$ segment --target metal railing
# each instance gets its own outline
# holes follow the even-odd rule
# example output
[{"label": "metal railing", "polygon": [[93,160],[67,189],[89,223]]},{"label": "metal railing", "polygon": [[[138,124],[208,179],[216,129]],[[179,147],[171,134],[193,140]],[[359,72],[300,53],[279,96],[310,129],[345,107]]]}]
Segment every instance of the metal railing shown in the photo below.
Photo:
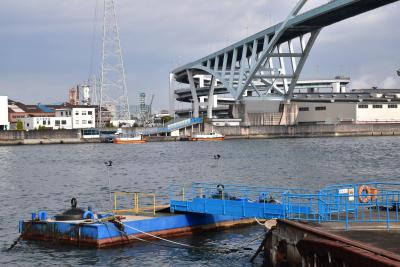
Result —
[{"label": "metal railing", "polygon": [[[263,187],[208,183],[193,183],[188,189],[180,185],[170,186],[170,200],[188,203],[185,207],[189,207],[189,203],[200,199],[221,200],[220,202],[210,201],[201,201],[205,206],[197,206],[199,212],[215,210],[221,204],[225,213],[227,205],[238,205],[229,200],[244,201],[243,208],[265,210],[258,214],[268,214],[268,208],[275,209],[278,205],[272,207],[259,204],[279,204],[279,208],[282,208],[282,217],[290,220],[309,221],[320,223],[325,222],[344,223],[347,230],[350,224],[361,224],[365,223],[376,224],[384,224],[388,229],[392,227],[394,223],[400,223],[399,211],[400,207],[400,183],[369,182],[367,183],[343,184],[328,186],[314,193],[309,193],[309,190],[295,188]],[[244,209],[242,214],[248,213]],[[197,209],[195,204],[192,209]]]},{"label": "metal railing", "polygon": [[190,118],[185,120],[184,120],[161,127],[148,128],[146,129],[135,131],[128,131],[127,134],[132,135],[149,135],[156,134],[173,132],[174,131],[183,128],[188,127],[195,124],[199,124],[203,122],[203,118]]},{"label": "metal railing", "polygon": [[[139,214],[150,214],[155,215],[157,210],[156,199],[156,194],[150,194],[135,192],[114,192],[114,200],[113,213],[120,214],[128,213]],[[126,198],[123,200],[119,199],[122,197]],[[124,208],[120,207],[123,206]],[[120,202],[117,201],[120,200]]]}]

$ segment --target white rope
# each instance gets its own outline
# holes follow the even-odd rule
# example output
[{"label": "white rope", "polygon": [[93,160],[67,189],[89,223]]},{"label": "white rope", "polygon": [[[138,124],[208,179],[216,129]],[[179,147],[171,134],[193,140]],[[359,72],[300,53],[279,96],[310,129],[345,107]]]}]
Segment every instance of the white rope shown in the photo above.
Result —
[{"label": "white rope", "polygon": [[254,217],[255,221],[261,226],[265,227],[265,225],[259,221],[256,217]]},{"label": "white rope", "polygon": [[167,242],[178,245],[190,248],[196,248],[196,247],[189,245],[177,242],[170,240],[157,236],[151,234],[143,231],[139,229],[135,228],[121,222],[121,224],[125,226],[126,227],[139,232],[152,237]]}]

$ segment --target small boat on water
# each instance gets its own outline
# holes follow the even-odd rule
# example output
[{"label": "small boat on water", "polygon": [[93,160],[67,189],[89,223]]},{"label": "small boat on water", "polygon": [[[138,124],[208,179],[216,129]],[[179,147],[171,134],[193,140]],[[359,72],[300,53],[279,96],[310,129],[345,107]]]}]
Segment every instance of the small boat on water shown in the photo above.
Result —
[{"label": "small boat on water", "polygon": [[113,143],[118,144],[129,144],[144,143],[148,141],[142,136],[144,135],[137,135],[135,136],[118,134],[115,138],[114,137]]},{"label": "small boat on water", "polygon": [[214,131],[211,131],[211,132],[207,134],[208,133],[201,133],[193,134],[191,138],[191,141],[223,141],[224,139],[224,135],[221,134]]}]

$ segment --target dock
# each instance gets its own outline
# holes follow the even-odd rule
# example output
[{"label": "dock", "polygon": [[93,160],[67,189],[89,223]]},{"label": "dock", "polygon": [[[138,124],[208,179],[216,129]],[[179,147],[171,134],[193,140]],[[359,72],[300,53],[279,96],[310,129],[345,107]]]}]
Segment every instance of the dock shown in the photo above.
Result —
[{"label": "dock", "polygon": [[297,188],[253,187],[249,186],[195,183],[190,188],[182,189],[181,193],[176,193],[177,197],[171,197],[171,211],[176,211],[215,215],[219,214],[241,216],[245,218],[253,217],[267,219],[265,238],[254,256],[253,261],[263,250],[265,266],[400,266],[400,222],[399,217],[400,195],[400,183],[393,183],[370,182],[364,183],[329,185],[315,192]]},{"label": "dock", "polygon": [[312,224],[304,222],[296,222],[280,219],[274,222],[266,222],[266,231],[265,237],[257,253],[252,260],[257,256],[259,252],[263,251],[264,263],[267,266],[400,266],[400,236],[399,225],[389,231],[385,229],[380,228],[378,223],[373,223],[349,230],[338,230],[338,225],[333,223],[323,224]]}]

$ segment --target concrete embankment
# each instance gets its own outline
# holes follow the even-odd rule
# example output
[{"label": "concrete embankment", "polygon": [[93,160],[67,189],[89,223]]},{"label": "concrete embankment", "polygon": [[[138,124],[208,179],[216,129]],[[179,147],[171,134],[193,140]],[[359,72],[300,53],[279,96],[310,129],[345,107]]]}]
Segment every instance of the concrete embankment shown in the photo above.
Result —
[{"label": "concrete embankment", "polygon": [[81,130],[45,130],[41,131],[0,131],[0,145],[20,145],[27,144],[31,145],[38,144],[69,144],[84,143],[89,142],[81,138]]},{"label": "concrete embankment", "polygon": [[[206,124],[200,128],[207,132],[213,129],[225,135],[225,139],[241,139],[274,138],[292,138],[315,137],[363,136],[400,136],[400,124],[386,123],[388,124],[349,124],[327,125],[308,125],[286,126],[216,126],[212,127],[211,124]],[[42,131],[0,131],[0,145],[47,144],[68,144],[91,143],[101,143],[100,139],[86,139],[82,138],[80,130],[44,130]],[[149,136],[149,142],[176,141],[188,141],[187,137],[161,136]],[[191,129],[187,129],[186,134],[190,134]],[[195,127],[193,131],[199,131]],[[180,134],[184,134],[183,129]]]},{"label": "concrete embankment", "polygon": [[[214,126],[214,129],[225,135],[226,139],[243,138],[255,139],[258,138],[282,138],[299,137],[297,138],[306,137],[328,137],[351,136],[395,136],[400,135],[400,124],[386,123],[388,124],[348,124],[326,125],[307,125],[285,126],[241,126],[231,127],[227,126],[217,127]],[[206,124],[205,130],[209,132],[212,128],[210,124]]]}]

